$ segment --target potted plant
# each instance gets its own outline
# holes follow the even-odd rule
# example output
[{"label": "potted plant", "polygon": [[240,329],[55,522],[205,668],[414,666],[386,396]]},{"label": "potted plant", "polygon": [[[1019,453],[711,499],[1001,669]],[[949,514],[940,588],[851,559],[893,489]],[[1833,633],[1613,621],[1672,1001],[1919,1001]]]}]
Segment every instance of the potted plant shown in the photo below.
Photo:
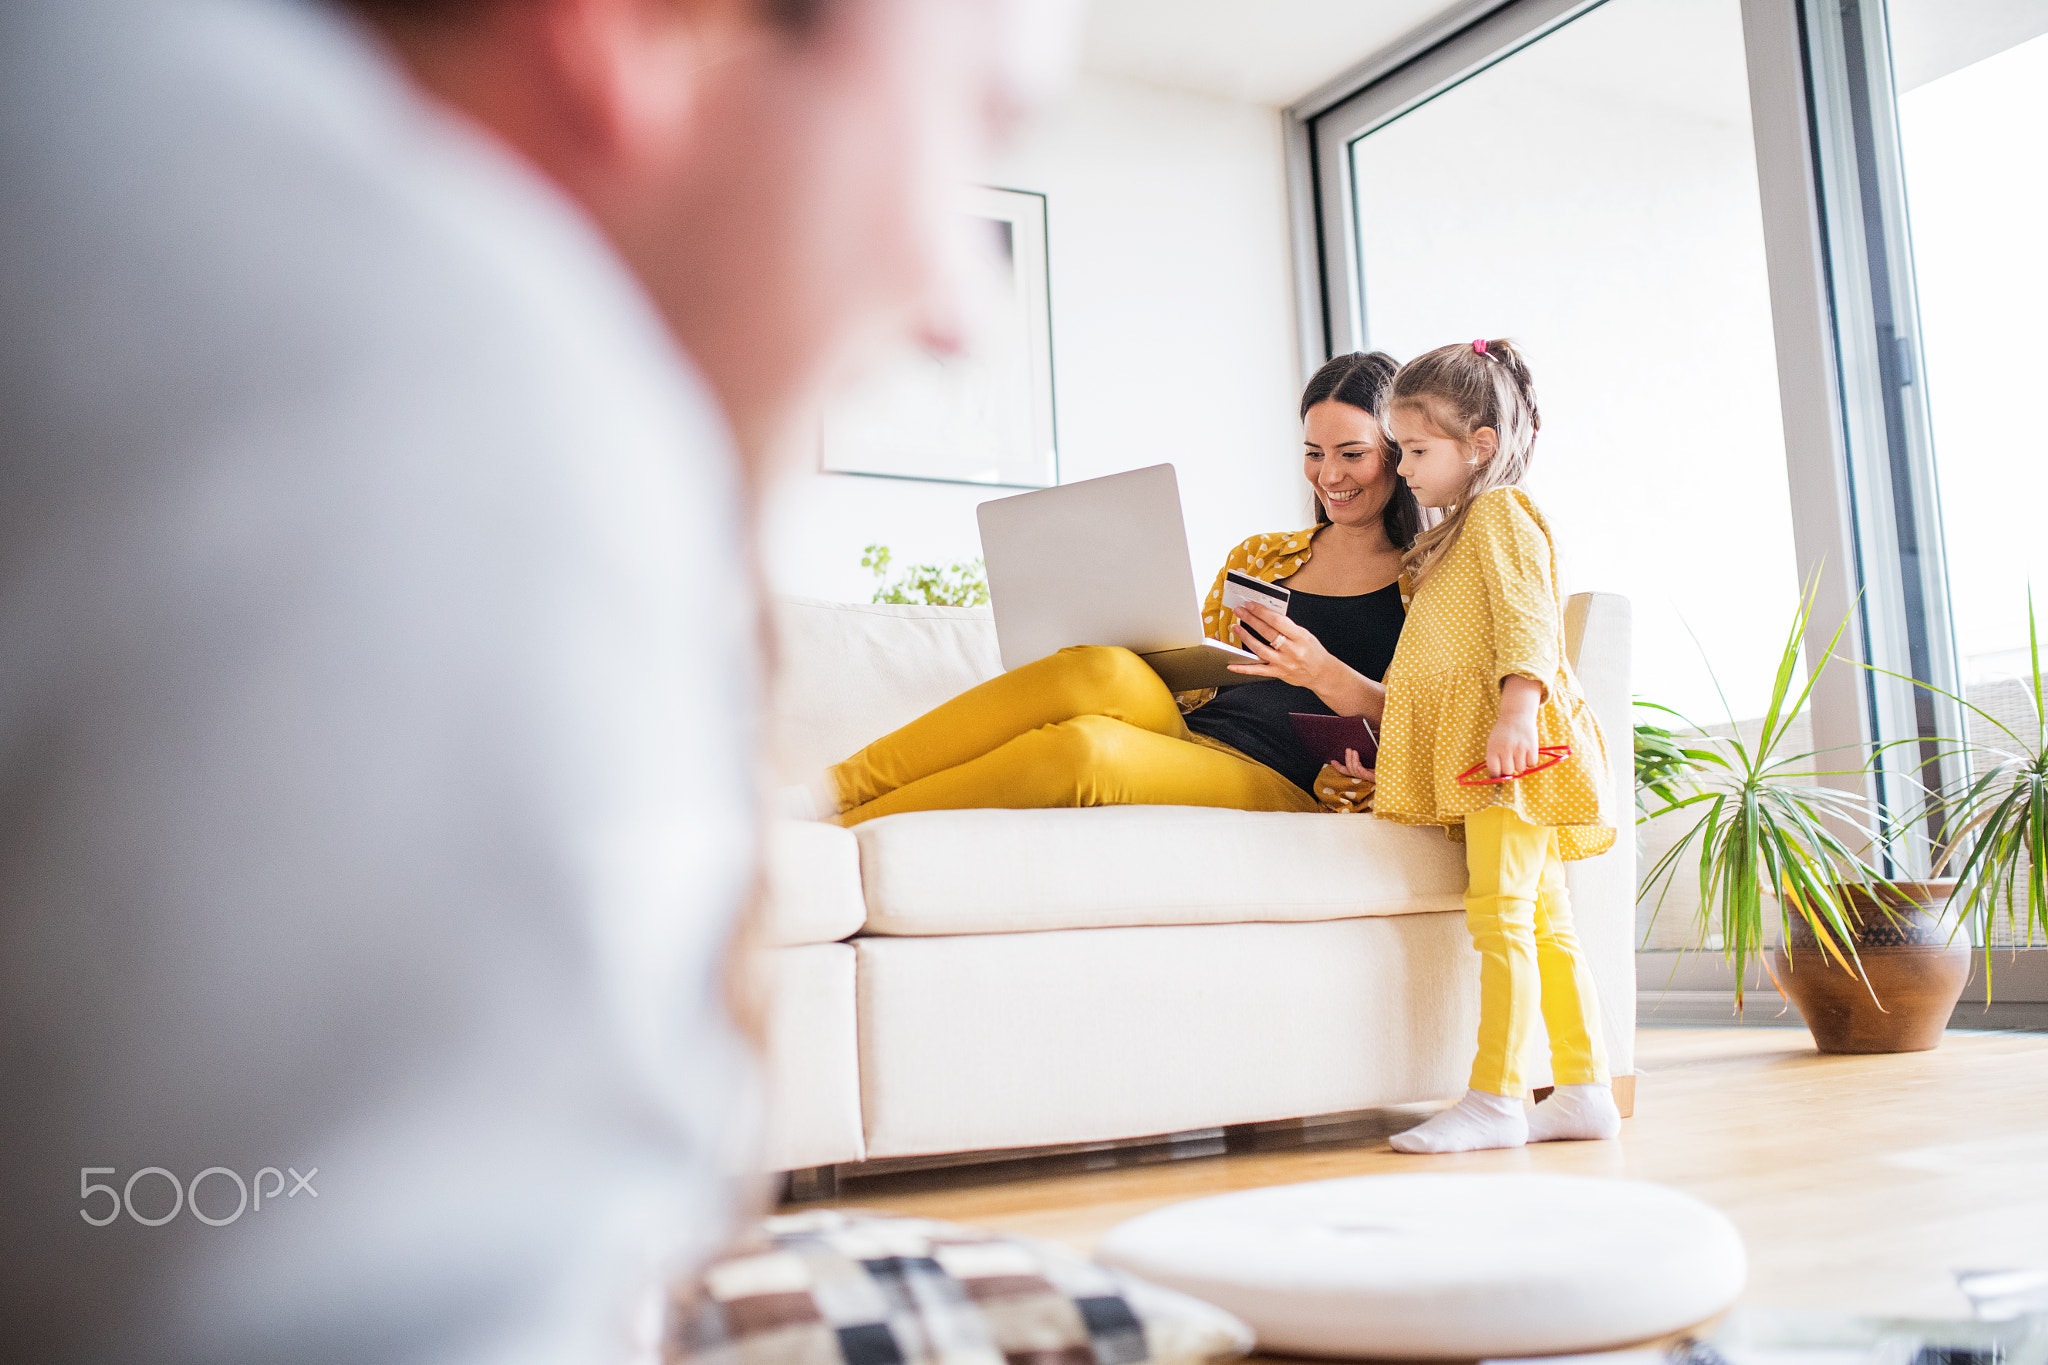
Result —
[{"label": "potted plant", "polygon": [[[1769,703],[1755,738],[1744,738],[1730,710],[1730,735],[1687,737],[1690,791],[1648,815],[1695,812],[1692,822],[1645,876],[1641,895],[1656,895],[1654,915],[1682,869],[1698,872],[1700,941],[1716,936],[1736,973],[1736,1010],[1742,1011],[1748,963],[1766,949],[1767,914],[1779,918],[1785,943],[1773,953],[1773,981],[1799,1008],[1822,1052],[1919,1050],[1936,1045],[1967,975],[1967,950],[1923,941],[1915,912],[1941,888],[1895,884],[1871,858],[1895,831],[1867,795],[1814,784],[1812,778],[1839,775],[1806,768],[1816,751],[1795,751],[1789,737],[1811,697],[1819,669],[1795,692],[1802,640],[1812,615],[1812,589],[1803,596],[1780,652]],[[1848,622],[1845,617],[1822,658],[1830,660]],[[1840,829],[1862,837],[1854,848]]]},{"label": "potted plant", "polygon": [[1987,983],[1991,972],[1990,945],[2001,911],[2014,942],[2031,943],[2037,930],[2048,939],[2048,694],[2044,694],[2036,618],[2029,592],[2028,611],[2030,672],[2022,691],[2033,721],[2017,730],[1964,697],[1917,679],[1906,680],[1952,701],[1980,722],[1977,738],[1965,736],[1940,742],[1939,752],[1922,769],[1944,758],[1961,758],[1962,777],[1948,784],[1934,783],[1917,807],[1902,814],[1895,823],[1896,834],[1934,829],[1932,871],[1937,877],[1953,866],[1950,936],[1957,936],[1965,925],[1974,926],[1984,953]]},{"label": "potted plant", "polygon": [[[1838,888],[1851,911],[1852,936],[1839,939],[1830,928],[1795,918],[1774,957],[1780,989],[1796,1004],[1820,1051],[1832,1053],[1882,1053],[1930,1050],[1938,1046],[1969,975],[1970,947],[1955,940],[1956,923],[1947,909],[1955,883],[1938,879],[1921,882],[1886,881],[1872,887],[1846,885]],[[1853,957],[1854,972],[1835,969],[1844,953]]]},{"label": "potted plant", "polygon": [[[1638,826],[1678,803],[1697,787],[1694,779],[1710,756],[1699,750],[1688,746],[1684,736],[1655,721],[1637,720],[1633,727],[1634,781]],[[1635,698],[1636,710],[1662,713],[1692,728],[1683,716],[1669,707]]]},{"label": "potted plant", "polygon": [[870,543],[860,559],[861,567],[870,569],[878,581],[872,599],[874,603],[906,605],[985,606],[991,601],[983,561],[979,558],[946,566],[924,564],[908,567],[892,580],[889,576],[893,554],[888,546]]}]

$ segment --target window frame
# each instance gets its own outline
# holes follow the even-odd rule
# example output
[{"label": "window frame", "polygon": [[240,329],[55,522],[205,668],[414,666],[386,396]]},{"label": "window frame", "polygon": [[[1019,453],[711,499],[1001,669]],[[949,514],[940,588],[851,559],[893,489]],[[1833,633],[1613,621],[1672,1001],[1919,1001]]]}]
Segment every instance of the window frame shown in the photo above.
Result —
[{"label": "window frame", "polygon": [[[1910,678],[1962,695],[1960,657],[1954,634],[1899,131],[1886,0],[1799,0],[1797,13],[1823,277],[1829,303],[1842,457],[1848,483],[1864,651],[1858,656],[1900,677],[1866,673],[1872,742],[1893,741],[1877,765],[1877,794],[1892,810],[1911,805],[1920,771],[1935,771],[1945,783],[1964,776],[1957,758],[1944,758],[1937,737],[1967,735],[1962,706],[1905,680]],[[1903,875],[1926,876],[1925,849],[1898,868]]]}]

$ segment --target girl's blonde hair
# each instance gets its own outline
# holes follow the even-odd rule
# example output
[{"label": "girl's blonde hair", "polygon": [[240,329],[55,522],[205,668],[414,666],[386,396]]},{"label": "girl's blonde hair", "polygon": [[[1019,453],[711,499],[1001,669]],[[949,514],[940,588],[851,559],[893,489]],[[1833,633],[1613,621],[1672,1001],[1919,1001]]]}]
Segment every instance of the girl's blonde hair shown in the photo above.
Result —
[{"label": "girl's blonde hair", "polygon": [[1444,434],[1466,445],[1480,428],[1491,427],[1497,435],[1497,451],[1489,462],[1476,467],[1451,512],[1419,535],[1404,554],[1404,566],[1418,586],[1457,541],[1474,500],[1491,489],[1519,485],[1530,466],[1540,421],[1531,374],[1518,348],[1508,339],[1491,339],[1440,347],[1408,361],[1394,376],[1388,396],[1389,409],[1406,407],[1417,411]]}]

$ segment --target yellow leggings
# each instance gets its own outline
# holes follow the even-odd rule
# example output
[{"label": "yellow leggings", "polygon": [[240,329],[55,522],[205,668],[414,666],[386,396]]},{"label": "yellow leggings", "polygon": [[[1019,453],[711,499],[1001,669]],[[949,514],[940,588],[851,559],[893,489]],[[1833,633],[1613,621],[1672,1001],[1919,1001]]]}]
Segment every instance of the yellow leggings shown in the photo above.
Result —
[{"label": "yellow leggings", "polygon": [[1608,1079],[1595,987],[1572,928],[1564,869],[1555,830],[1526,822],[1511,810],[1495,806],[1465,818],[1469,886],[1465,901],[1468,929],[1481,956],[1481,1009],[1477,1053],[1469,1084],[1474,1090],[1518,1098],[1528,1091],[1528,1055],[1539,1013],[1549,1034],[1554,1084],[1605,1083]]},{"label": "yellow leggings", "polygon": [[1135,654],[1116,647],[1072,647],[984,682],[866,747],[828,772],[840,798],[842,826],[906,811],[995,807],[1026,808],[1138,804],[1196,805],[1254,810],[1317,811],[1318,802],[1282,775],[1229,747],[1190,733],[1166,684]]}]

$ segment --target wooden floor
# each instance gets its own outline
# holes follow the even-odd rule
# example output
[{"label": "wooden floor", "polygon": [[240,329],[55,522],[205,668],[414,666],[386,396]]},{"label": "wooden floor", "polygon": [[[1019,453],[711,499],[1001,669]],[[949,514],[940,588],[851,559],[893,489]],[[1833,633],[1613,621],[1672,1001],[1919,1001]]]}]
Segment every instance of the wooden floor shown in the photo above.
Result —
[{"label": "wooden floor", "polygon": [[950,1219],[1056,1239],[1085,1252],[1109,1226],[1163,1204],[1236,1189],[1356,1174],[1431,1171],[1545,1171],[1652,1180],[1687,1191],[1728,1213],[1747,1239],[1752,1273],[1742,1305],[1942,1316],[1968,1314],[1950,1276],[1954,1269],[2048,1265],[2048,1034],[1952,1032],[1936,1052],[1872,1057],[1820,1057],[1803,1028],[1644,1029],[1637,1040],[1640,1081],[1636,1112],[1616,1142],[1558,1144],[1445,1157],[1401,1156],[1383,1140],[1427,1110],[1375,1112],[1338,1125],[1259,1135],[1260,1150],[1168,1157],[1165,1149],[1048,1158],[995,1166],[877,1176],[844,1182],[837,1204]]}]

